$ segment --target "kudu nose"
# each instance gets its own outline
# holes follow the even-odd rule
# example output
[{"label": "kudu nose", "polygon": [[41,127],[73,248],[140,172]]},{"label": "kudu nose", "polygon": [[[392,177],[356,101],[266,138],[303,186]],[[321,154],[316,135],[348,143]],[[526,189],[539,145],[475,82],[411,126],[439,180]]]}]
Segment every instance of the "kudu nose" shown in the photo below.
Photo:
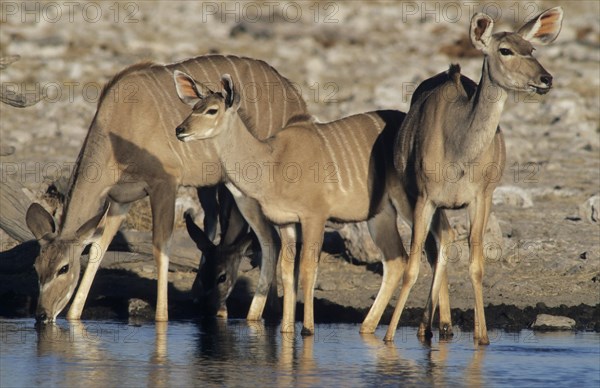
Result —
[{"label": "kudu nose", "polygon": [[551,75],[549,74],[545,74],[547,75],[542,75],[540,78],[541,82],[550,87],[552,86],[552,81],[553,79]]},{"label": "kudu nose", "polygon": [[41,314],[36,314],[36,316],[35,318],[37,323],[45,322],[47,320],[47,316],[46,313],[39,313]]},{"label": "kudu nose", "polygon": [[177,127],[175,131],[176,131],[176,136],[180,136],[183,133],[185,129],[182,127]]}]

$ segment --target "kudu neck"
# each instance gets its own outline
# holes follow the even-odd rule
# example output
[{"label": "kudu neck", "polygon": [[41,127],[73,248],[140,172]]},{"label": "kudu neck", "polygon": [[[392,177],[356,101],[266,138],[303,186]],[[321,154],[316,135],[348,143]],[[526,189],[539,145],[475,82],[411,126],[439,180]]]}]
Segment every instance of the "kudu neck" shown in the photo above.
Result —
[{"label": "kudu neck", "polygon": [[499,124],[501,114],[508,96],[506,91],[495,83],[493,79],[488,61],[487,54],[484,59],[481,78],[479,84],[470,104],[465,122],[468,123],[464,128],[462,139],[462,149],[465,161],[470,161],[476,158],[488,149],[495,136],[497,128]]},{"label": "kudu neck", "polygon": [[256,138],[238,113],[232,118],[231,129],[227,136],[221,136],[217,151],[223,168],[228,181],[232,183],[247,196],[254,197],[258,191],[262,190],[265,183],[271,181],[266,176],[266,172],[275,161],[272,155],[272,151],[269,144]]}]

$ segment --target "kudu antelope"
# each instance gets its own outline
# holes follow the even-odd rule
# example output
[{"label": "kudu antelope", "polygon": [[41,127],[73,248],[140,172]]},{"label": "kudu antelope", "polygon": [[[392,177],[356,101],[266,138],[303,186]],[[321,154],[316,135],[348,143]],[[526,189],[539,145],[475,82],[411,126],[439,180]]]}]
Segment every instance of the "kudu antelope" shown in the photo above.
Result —
[{"label": "kudu antelope", "polygon": [[[431,217],[441,210],[467,207],[470,221],[470,263],[469,272],[475,295],[475,320],[474,337],[481,344],[489,344],[485,320],[482,290],[483,266],[483,235],[490,211],[493,192],[500,180],[505,163],[505,146],[502,133],[498,125],[509,91],[524,91],[545,94],[552,88],[552,77],[532,55],[534,44],[548,44],[556,38],[560,31],[563,13],[561,7],[556,7],[546,11],[524,25],[516,32],[503,32],[492,34],[493,20],[486,14],[475,14],[471,20],[470,37],[474,46],[484,53],[482,73],[479,85],[461,74],[459,66],[453,65],[450,70],[423,82],[417,90],[419,97],[414,100],[396,140],[394,161],[399,175],[403,180],[406,191],[414,203],[414,216],[411,249],[398,302],[385,338],[391,340],[411,288],[418,277],[420,248],[429,229]],[[446,260],[441,260],[432,285],[428,328],[429,333],[441,279],[439,275],[445,273]],[[456,179],[444,179],[438,172],[448,166],[457,170]]]},{"label": "kudu antelope", "polygon": [[[196,300],[201,304],[203,312],[208,315],[215,315],[220,318],[227,318],[228,314],[226,302],[237,281],[239,267],[243,258],[250,255],[256,255],[260,250],[259,244],[254,233],[248,230],[248,225],[234,205],[232,195],[223,185],[219,190],[219,221],[221,228],[221,237],[218,245],[214,244],[209,234],[195,223],[193,212],[187,210],[184,215],[188,232],[202,254],[198,275],[192,288],[192,292]],[[271,283],[276,291],[276,277],[272,276]]]},{"label": "kudu antelope", "polygon": [[[222,72],[227,71],[253,95],[242,100],[243,107],[259,126],[255,135],[262,139],[270,137],[292,117],[306,112],[305,104],[296,88],[285,78],[263,61],[232,56],[208,55],[169,65],[140,64],[129,67],[112,78],[103,89],[96,112],[81,150],[72,177],[62,216],[57,226],[52,216],[38,204],[31,205],[26,217],[28,226],[41,243],[41,252],[35,262],[40,288],[36,317],[39,322],[52,321],[67,304],[76,289],[80,273],[80,256],[86,245],[94,241],[96,247],[89,252],[96,255],[90,259],[67,315],[67,319],[79,319],[92,282],[104,253],[124,218],[132,202],[149,195],[152,214],[152,238],[158,278],[156,321],[167,321],[168,248],[174,225],[175,199],[178,186],[212,186],[222,181],[222,173],[217,155],[202,143],[183,143],[177,140],[172,129],[190,113],[190,107],[178,101],[172,79],[174,70],[186,71],[207,82],[218,83]],[[258,236],[263,247],[263,262],[258,286],[247,319],[260,319],[276,264],[275,247],[277,237],[260,212],[256,202],[241,197],[237,203],[244,216]]]},{"label": "kudu antelope", "polygon": [[[308,335],[314,333],[313,294],[325,223],[328,219],[351,222],[368,220],[369,228],[374,240],[384,253],[384,274],[380,290],[361,328],[364,333],[373,333],[399,281],[407,256],[396,226],[397,213],[407,219],[412,219],[412,212],[393,167],[393,138],[405,115],[398,111],[381,111],[361,114],[324,124],[315,122],[308,116],[289,123],[285,128],[267,140],[260,140],[252,133],[256,131],[241,105],[235,83],[227,73],[222,78],[222,92],[214,92],[184,73],[175,71],[174,78],[180,98],[194,107],[193,111],[175,130],[178,138],[186,143],[194,140],[212,146],[228,173],[232,166],[253,166],[256,172],[252,177],[241,177],[228,174],[226,184],[234,195],[251,197],[258,201],[265,216],[280,227],[282,247],[280,257],[284,294],[284,308],[281,332],[294,332],[296,296],[294,269],[296,238],[296,222],[301,225],[302,241],[300,269],[304,300],[304,317],[302,333]],[[447,331],[451,325],[447,285],[440,289],[441,326]],[[433,229],[443,245],[450,238],[448,222],[441,212],[436,219],[437,228]],[[438,250],[433,239],[428,250],[430,262],[435,262]]]}]

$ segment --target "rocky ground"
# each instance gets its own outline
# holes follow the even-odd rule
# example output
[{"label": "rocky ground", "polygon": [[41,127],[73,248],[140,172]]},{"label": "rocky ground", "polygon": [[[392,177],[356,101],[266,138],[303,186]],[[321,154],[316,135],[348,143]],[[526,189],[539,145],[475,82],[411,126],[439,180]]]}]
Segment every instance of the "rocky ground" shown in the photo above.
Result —
[{"label": "rocky ground", "polygon": [[[21,59],[0,73],[3,90],[15,90],[41,102],[23,109],[0,106],[0,140],[3,147],[14,147],[15,153],[1,157],[3,186],[10,180],[19,180],[26,188],[23,194],[36,201],[54,180],[68,176],[95,111],[98,89],[118,70],[145,59],[165,63],[211,52],[228,53],[264,59],[299,85],[311,111],[323,121],[363,111],[386,108],[407,110],[411,94],[421,80],[445,70],[449,63],[460,63],[464,74],[478,81],[483,57],[471,49],[467,36],[471,13],[483,10],[497,17],[496,31],[514,28],[539,11],[560,4],[554,1],[518,2],[386,2],[256,2],[209,3],[205,2],[135,1],[70,5],[53,2],[36,2],[38,13],[27,11],[20,2],[3,2],[0,26],[0,56],[21,55]],[[530,324],[539,312],[571,316],[579,328],[600,329],[600,76],[600,5],[595,1],[564,2],[565,20],[558,41],[534,53],[554,77],[555,88],[545,97],[516,96],[508,103],[501,120],[507,144],[507,168],[494,197],[494,207],[487,233],[484,293],[490,327],[521,328]],[[317,320],[360,321],[373,300],[381,281],[379,255],[361,225],[349,225],[329,231],[316,286]],[[153,303],[155,273],[150,256],[114,252],[98,275],[85,313],[94,317],[128,316],[128,298],[139,298]],[[454,211],[449,215],[459,236],[449,268],[451,302],[456,323],[471,327],[473,299],[468,273],[465,211]],[[0,314],[12,316],[29,314],[37,284],[34,271],[0,273]],[[193,317],[189,294],[197,258],[193,249],[182,250],[187,259],[174,266],[170,275],[171,318]],[[244,263],[242,278],[230,302],[231,316],[243,316],[259,271]],[[409,299],[405,322],[414,323],[424,304],[431,279],[431,270],[422,262],[421,276]],[[123,229],[147,231],[150,221],[146,201],[135,206]],[[179,213],[195,203],[193,191],[182,188],[178,208]],[[0,232],[3,252],[18,244],[7,235]],[[402,226],[407,243],[410,230]],[[185,232],[181,229],[179,241],[185,241]]]}]

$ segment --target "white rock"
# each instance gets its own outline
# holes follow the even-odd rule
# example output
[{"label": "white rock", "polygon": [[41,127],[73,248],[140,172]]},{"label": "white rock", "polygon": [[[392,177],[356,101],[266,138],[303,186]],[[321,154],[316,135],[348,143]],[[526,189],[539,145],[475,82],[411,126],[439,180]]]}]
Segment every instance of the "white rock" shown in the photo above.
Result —
[{"label": "white rock", "polygon": [[347,255],[360,262],[372,263],[379,262],[382,258],[382,253],[373,241],[369,233],[368,228],[365,222],[353,223],[344,224],[338,231],[344,242]]},{"label": "white rock", "polygon": [[519,187],[515,186],[502,186],[495,189],[493,196],[493,204],[496,205],[503,204],[523,208],[529,208],[533,206],[533,202],[531,196],[523,189]]},{"label": "white rock", "polygon": [[582,218],[583,219],[589,222],[596,223],[600,223],[600,194],[596,194],[580,205],[579,209],[579,213]]},{"label": "white rock", "polygon": [[533,329],[562,330],[572,330],[576,323],[572,318],[561,316],[555,316],[547,314],[538,314],[535,321],[532,326]]}]

